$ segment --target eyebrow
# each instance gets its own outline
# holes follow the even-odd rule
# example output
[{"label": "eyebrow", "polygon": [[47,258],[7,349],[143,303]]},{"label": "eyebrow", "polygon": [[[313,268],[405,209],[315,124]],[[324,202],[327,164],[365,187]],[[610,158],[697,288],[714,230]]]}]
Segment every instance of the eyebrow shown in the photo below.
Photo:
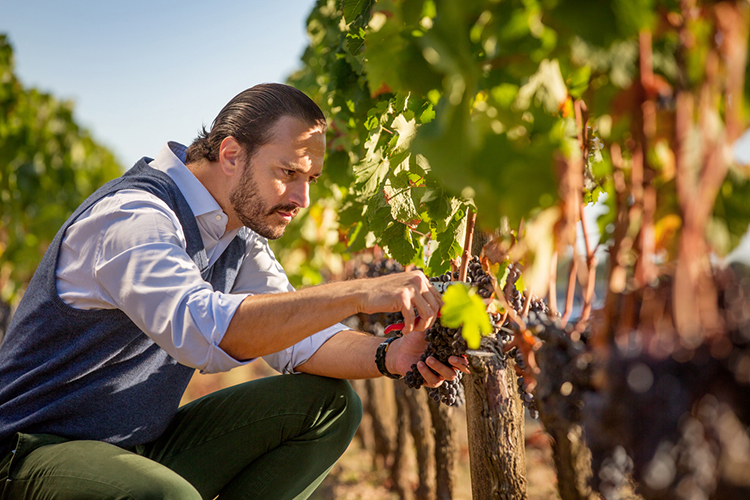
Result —
[{"label": "eyebrow", "polygon": [[[280,163],[285,167],[290,170],[307,175],[306,173],[301,170],[298,166],[288,161],[284,160],[280,160]],[[313,178],[317,178],[320,177],[320,173],[316,174],[309,175]]]}]

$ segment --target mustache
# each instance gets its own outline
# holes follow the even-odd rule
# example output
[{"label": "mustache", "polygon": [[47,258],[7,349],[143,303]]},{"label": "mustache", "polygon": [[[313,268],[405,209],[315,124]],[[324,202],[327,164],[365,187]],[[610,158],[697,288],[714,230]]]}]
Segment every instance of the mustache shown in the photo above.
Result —
[{"label": "mustache", "polygon": [[269,210],[267,215],[271,215],[277,212],[282,212],[291,213],[292,217],[295,217],[299,211],[299,207],[293,204],[278,204],[273,207]]}]

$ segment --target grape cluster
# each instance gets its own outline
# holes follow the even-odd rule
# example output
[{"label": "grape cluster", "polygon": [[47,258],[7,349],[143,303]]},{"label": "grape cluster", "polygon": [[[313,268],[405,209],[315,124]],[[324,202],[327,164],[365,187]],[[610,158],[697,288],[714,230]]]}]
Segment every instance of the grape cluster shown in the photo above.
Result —
[{"label": "grape cluster", "polygon": [[[537,408],[535,399],[533,394],[527,390],[525,380],[523,376],[518,376],[517,381],[517,386],[520,398],[523,404],[529,412],[529,416],[534,419],[538,418],[539,413]],[[514,346],[508,353],[514,360],[518,368],[523,371],[527,368],[523,353]]]},{"label": "grape cluster", "polygon": [[484,270],[478,257],[474,256],[469,262],[467,270],[467,281],[477,288],[477,294],[481,297],[486,299],[490,297],[494,291],[494,288],[492,284],[492,278]]},{"label": "grape cluster", "polygon": [[428,394],[431,399],[437,402],[441,402],[449,406],[462,406],[465,402],[465,396],[463,386],[461,381],[462,377],[462,373],[459,371],[455,379],[451,381],[446,381],[436,388],[428,388]]},{"label": "grape cluster", "polygon": [[[424,363],[430,355],[443,364],[448,364],[448,358],[452,355],[462,356],[466,353],[467,345],[461,334],[461,329],[452,329],[444,326],[438,321],[431,326],[425,333],[425,340],[429,343],[426,351],[419,357]],[[463,387],[461,383],[461,373],[452,381],[446,381],[437,388],[428,388],[428,393],[433,400],[441,402],[450,406],[460,406],[463,402]],[[425,383],[424,378],[418,370],[417,365],[413,364],[410,371],[406,375],[404,379],[407,386],[413,389],[419,389]]]},{"label": "grape cluster", "polygon": [[[518,290],[515,285],[518,279],[521,275],[521,270],[519,265],[511,263],[508,267],[508,273],[505,287],[503,291],[506,299],[513,309],[520,313],[523,309],[528,296],[528,292],[523,293]],[[546,314],[550,314],[550,309],[543,299],[532,294],[529,311]]]},{"label": "grape cluster", "polygon": [[[447,365],[449,356],[465,356],[468,347],[462,335],[461,328],[455,329],[445,327],[438,321],[425,332],[425,340],[429,343],[426,350],[419,359],[424,362],[430,356]],[[464,393],[461,381],[461,375],[460,371],[454,381],[446,381],[437,388],[428,388],[428,393],[433,400],[452,406],[461,406],[464,402]],[[494,290],[490,276],[485,273],[478,258],[474,256],[467,267],[467,283],[478,288],[478,294],[484,298],[489,298]],[[419,389],[425,382],[415,363],[406,375],[404,381],[410,388]],[[441,275],[429,278],[431,282],[446,282],[458,280],[459,272],[447,272]],[[499,322],[501,316],[495,314],[494,321]]]},{"label": "grape cluster", "polygon": [[[483,338],[481,349],[496,354],[501,367],[506,366],[507,359],[512,358],[521,372],[526,369],[526,361],[521,351],[514,347],[506,354],[506,347],[519,332],[518,326],[506,318],[503,324],[503,314],[491,313],[490,317],[495,335]],[[447,365],[448,356],[455,355],[460,356],[465,354],[467,349],[466,343],[461,334],[461,329],[452,329],[444,327],[438,322],[425,332],[425,338],[428,342],[428,348],[420,358],[424,362],[430,355]],[[495,290],[492,276],[486,273],[479,258],[475,256],[468,262],[466,282],[477,289],[477,294],[484,299],[491,298]],[[518,312],[522,311],[527,299],[527,294],[517,291],[515,284],[521,274],[521,267],[511,263],[508,267],[508,273],[503,294],[512,307]],[[429,389],[430,395],[434,400],[449,404],[460,403],[463,398],[460,376],[453,381],[446,382],[439,387]],[[521,400],[532,418],[538,418],[538,408],[534,397],[527,387],[523,376],[518,377],[518,389]],[[529,306],[528,317],[532,318],[532,323],[538,323],[537,318],[546,318],[550,311],[543,300],[532,295]],[[406,385],[417,390],[425,383],[415,364],[405,378]],[[445,282],[458,280],[458,272],[447,272],[441,275],[430,278],[430,282]]]}]

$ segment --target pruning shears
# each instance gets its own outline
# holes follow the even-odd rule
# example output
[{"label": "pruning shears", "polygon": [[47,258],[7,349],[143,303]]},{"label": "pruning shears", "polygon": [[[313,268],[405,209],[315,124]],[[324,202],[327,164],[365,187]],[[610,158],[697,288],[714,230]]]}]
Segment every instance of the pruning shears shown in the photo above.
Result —
[{"label": "pruning shears", "polygon": [[[401,331],[404,328],[405,324],[404,322],[399,322],[397,323],[393,323],[386,327],[384,331],[384,335],[387,336],[392,332],[397,331],[399,336]],[[421,318],[419,315],[415,319],[414,325],[417,325]],[[440,312],[438,312],[438,317],[440,317]]]},{"label": "pruning shears", "polygon": [[[435,282],[431,283],[439,293],[443,294],[447,290],[448,286],[462,282],[458,281],[447,281],[445,282]],[[392,332],[396,331],[400,332],[405,326],[404,322],[398,322],[390,325],[386,327],[384,331],[384,335],[387,336]],[[420,316],[416,316],[414,325],[416,326],[420,320]],[[439,310],[438,315],[439,318],[441,314]]]}]

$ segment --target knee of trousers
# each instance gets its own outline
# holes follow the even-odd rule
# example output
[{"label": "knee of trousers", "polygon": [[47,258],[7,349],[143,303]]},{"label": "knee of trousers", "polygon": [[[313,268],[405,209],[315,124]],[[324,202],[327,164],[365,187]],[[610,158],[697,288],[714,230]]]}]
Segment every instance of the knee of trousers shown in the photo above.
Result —
[{"label": "knee of trousers", "polygon": [[346,418],[350,435],[349,440],[352,439],[361,421],[363,413],[363,407],[362,402],[359,396],[347,380],[338,380],[340,388],[338,389],[341,396],[346,402]]},{"label": "knee of trousers", "polygon": [[169,478],[159,478],[159,480],[142,480],[134,483],[127,489],[128,496],[123,498],[141,500],[198,500],[202,498],[199,492],[186,480],[176,474]]},{"label": "knee of trousers", "polygon": [[10,473],[4,488],[0,484],[0,497],[4,499],[39,498],[52,498],[68,500],[201,500],[200,494],[186,479],[165,466],[106,443],[93,441],[69,441],[40,447],[25,455],[14,472]]},{"label": "knee of trousers", "polygon": [[336,411],[339,415],[337,419],[337,429],[341,436],[346,439],[347,443],[352,439],[361,421],[363,413],[362,403],[359,396],[347,380],[336,379],[316,376],[311,376],[311,380],[313,384],[320,384],[325,387],[319,387],[320,394],[328,394],[327,399],[330,403],[332,409]]}]

